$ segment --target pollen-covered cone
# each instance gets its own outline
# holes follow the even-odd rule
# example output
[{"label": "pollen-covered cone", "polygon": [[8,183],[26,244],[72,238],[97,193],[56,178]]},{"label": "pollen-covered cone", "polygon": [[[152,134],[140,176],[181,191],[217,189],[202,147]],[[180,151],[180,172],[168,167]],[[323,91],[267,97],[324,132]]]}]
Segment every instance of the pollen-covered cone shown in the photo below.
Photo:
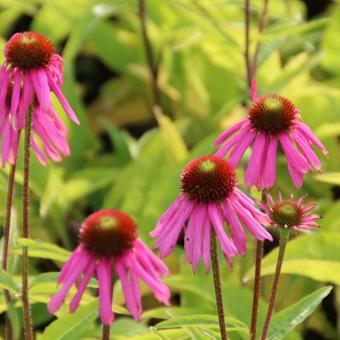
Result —
[{"label": "pollen-covered cone", "polygon": [[51,93],[53,92],[61,104],[69,118],[78,125],[79,121],[61,90],[63,80],[62,59],[55,51],[51,42],[41,34],[33,32],[22,32],[13,35],[4,48],[5,61],[0,70],[0,121],[2,144],[2,164],[4,165],[8,162],[13,164],[16,158],[17,148],[20,132],[25,126],[25,121],[28,110],[32,110],[32,147],[40,163],[46,164],[47,157],[58,162],[63,156],[68,156],[70,152],[67,136],[67,131],[63,123],[56,113],[52,104]]},{"label": "pollen-covered cone", "polygon": [[210,269],[210,251],[211,233],[214,232],[221,247],[226,260],[231,267],[231,258],[239,254],[246,255],[246,238],[244,227],[258,240],[273,239],[265,227],[269,224],[269,217],[257,209],[254,201],[238,189],[236,185],[237,180],[235,171],[228,162],[215,156],[203,156],[188,163],[181,174],[181,194],[164,214],[159,218],[155,229],[149,234],[156,239],[155,247],[159,248],[161,257],[168,256],[174,249],[182,230],[184,233],[184,245],[186,257],[195,272],[199,261],[202,257],[207,273]]},{"label": "pollen-covered cone", "polygon": [[131,218],[126,214],[113,209],[106,209],[95,212],[83,222],[80,232],[80,244],[64,265],[58,279],[58,284],[63,285],[60,289],[51,299],[48,304],[49,313],[56,313],[65,300],[67,295],[73,285],[77,283],[77,291],[70,303],[69,307],[71,313],[77,309],[91,277],[96,276],[98,281],[99,289],[99,314],[103,325],[110,325],[114,319],[112,308],[113,290],[112,273],[120,280],[127,308],[135,319],[139,319],[142,313],[141,294],[138,281],[142,280],[151,290],[158,301],[168,305],[170,298],[170,289],[160,280],[160,276],[167,275],[168,270],[165,264],[154,255],[151,251],[137,236],[137,227]]}]

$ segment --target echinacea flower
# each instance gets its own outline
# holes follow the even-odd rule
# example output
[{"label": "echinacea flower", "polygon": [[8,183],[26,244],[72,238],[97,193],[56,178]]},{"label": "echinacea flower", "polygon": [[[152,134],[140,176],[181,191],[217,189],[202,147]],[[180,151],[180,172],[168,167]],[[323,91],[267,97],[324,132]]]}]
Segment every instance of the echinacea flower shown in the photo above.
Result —
[{"label": "echinacea flower", "polygon": [[52,105],[51,92],[56,96],[70,119],[78,125],[79,121],[61,90],[63,80],[62,59],[55,51],[51,42],[41,34],[33,32],[22,32],[13,35],[4,48],[5,61],[0,70],[0,126],[2,134],[2,161],[3,165],[8,162],[13,163],[16,158],[16,150],[13,156],[13,143],[19,139],[20,130],[24,129],[27,111],[32,109],[32,147],[38,159],[42,164],[46,164],[46,156],[55,161],[61,160],[61,155],[68,156],[70,152],[67,137],[67,131],[63,123],[56,113]]},{"label": "echinacea flower", "polygon": [[[268,225],[269,218],[257,209],[253,200],[239,190],[236,185],[237,177],[233,167],[226,161],[215,156],[203,156],[188,163],[181,175],[181,194],[165,213],[161,216],[154,230],[149,235],[157,239],[155,247],[160,249],[160,256],[164,257],[169,255],[174,249],[180,234],[184,230],[184,244],[186,257],[195,272],[200,257],[202,258],[207,272],[210,268],[210,248],[211,232],[215,233],[220,244],[225,258],[231,267],[231,258],[239,254],[246,255],[246,236],[242,225],[258,240],[272,240],[271,234],[260,224]],[[225,227],[226,222],[229,227]]]},{"label": "echinacea flower", "polygon": [[293,193],[289,199],[285,199],[284,200],[280,192],[278,201],[274,201],[272,197],[267,193],[266,198],[267,203],[259,203],[263,210],[267,213],[271,220],[271,226],[279,228],[285,228],[294,231],[303,231],[310,230],[318,226],[318,224],[315,220],[321,217],[319,215],[310,213],[310,211],[314,209],[316,205],[312,204],[303,205],[303,201],[305,197],[300,197],[299,199],[295,199]]},{"label": "echinacea flower", "polygon": [[255,185],[260,190],[272,188],[275,184],[276,180],[276,158],[278,146],[280,145],[287,159],[288,171],[294,184],[298,189],[302,186],[304,175],[314,169],[321,171],[321,163],[311,147],[313,145],[320,149],[327,156],[327,150],[313,133],[307,125],[302,122],[298,110],[291,101],[284,97],[276,94],[269,94],[257,98],[255,82],[253,80],[252,89],[252,94],[253,102],[249,110],[247,117],[224,132],[215,140],[214,146],[220,146],[220,149],[214,154],[219,157],[224,157],[229,154],[228,160],[232,166],[237,167],[247,149],[252,145],[252,153],[248,162],[245,174],[245,182],[248,187]]},{"label": "echinacea flower", "polygon": [[126,303],[127,308],[135,319],[139,319],[142,311],[140,290],[138,280],[142,280],[149,286],[157,300],[167,305],[169,304],[170,292],[167,286],[160,280],[160,276],[167,275],[168,270],[165,264],[154,255],[151,251],[137,236],[137,227],[133,220],[125,213],[112,209],[104,209],[91,214],[83,223],[80,230],[80,243],[63,267],[57,282],[62,285],[61,289],[53,296],[48,304],[48,310],[52,314],[59,310],[73,284],[77,283],[78,289],[69,306],[70,311],[74,312],[78,307],[83,294],[93,274],[98,278],[99,292],[99,314],[103,325],[110,325],[114,319],[112,308],[113,283],[112,278],[113,272],[120,280]]}]

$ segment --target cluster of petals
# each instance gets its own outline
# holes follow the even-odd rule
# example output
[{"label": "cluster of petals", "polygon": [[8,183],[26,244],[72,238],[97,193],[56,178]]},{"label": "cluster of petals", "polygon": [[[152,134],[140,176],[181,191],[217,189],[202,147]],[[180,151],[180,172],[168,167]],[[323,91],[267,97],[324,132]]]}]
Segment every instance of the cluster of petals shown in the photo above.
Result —
[{"label": "cluster of petals", "polygon": [[[180,236],[184,229],[184,248],[186,257],[195,272],[199,261],[202,257],[207,273],[210,269],[210,252],[211,232],[215,233],[227,262],[231,266],[231,258],[239,254],[244,256],[246,252],[246,235],[243,228],[244,226],[257,240],[272,240],[270,233],[266,230],[264,226],[268,226],[270,221],[269,217],[257,209],[254,201],[235,187],[224,201],[204,204],[196,202],[187,198],[183,192],[160,218],[157,223],[156,227],[149,235],[157,239],[154,248],[159,248],[161,257],[166,257],[173,251]],[[229,225],[229,237],[226,231],[225,223]]]},{"label": "cluster of petals", "polygon": [[72,286],[77,283],[78,288],[69,305],[70,312],[74,312],[78,307],[82,297],[90,280],[93,275],[97,277],[99,288],[99,313],[101,321],[105,325],[111,325],[114,320],[114,314],[112,310],[112,301],[113,297],[112,282],[112,277],[113,271],[120,280],[126,303],[127,308],[132,315],[136,320],[140,319],[142,311],[141,294],[138,281],[141,279],[149,286],[157,300],[167,305],[169,304],[170,292],[167,286],[160,280],[160,276],[167,275],[168,270],[165,264],[155,256],[141,240],[135,239],[132,249],[127,250],[119,256],[98,258],[84,248],[82,244],[77,247],[63,267],[61,271],[57,282],[62,285],[61,289],[54,295],[48,304],[48,311],[53,314],[59,310]]},{"label": "cluster of petals", "polygon": [[70,155],[70,150],[67,138],[67,130],[63,123],[56,113],[52,103],[51,92],[56,96],[69,118],[78,125],[79,121],[67,100],[63,94],[61,88],[63,80],[62,59],[57,53],[53,53],[46,65],[24,69],[14,65],[8,60],[8,49],[11,44],[19,39],[24,35],[32,38],[43,39],[47,39],[38,33],[28,32],[14,34],[4,47],[5,61],[0,70],[0,131],[2,138],[2,165],[8,162],[13,164],[16,158],[20,133],[25,126],[25,122],[28,110],[32,110],[32,128],[33,132],[31,141],[34,152],[40,162],[45,165],[48,157],[54,161],[60,161],[62,157]]},{"label": "cluster of petals", "polygon": [[[252,152],[246,168],[245,177],[245,184],[249,187],[256,186],[259,190],[270,189],[275,185],[276,179],[276,156],[280,144],[287,161],[288,170],[293,183],[298,189],[302,186],[304,175],[314,169],[321,171],[321,165],[319,160],[312,148],[313,145],[320,149],[326,156],[327,150],[307,125],[302,122],[297,108],[293,108],[294,114],[289,129],[275,133],[268,133],[257,129],[251,121],[249,116],[228,129],[219,136],[214,142],[214,146],[220,146],[219,150],[214,154],[219,157],[224,157],[228,154],[228,161],[232,166],[237,167],[247,149],[252,145]],[[252,96],[254,104],[262,98],[257,98],[255,81],[253,82],[252,89]]]},{"label": "cluster of petals", "polygon": [[316,204],[314,203],[310,203],[303,206],[303,202],[306,196],[303,196],[296,200],[292,194],[288,200],[283,199],[282,195],[280,192],[278,201],[274,201],[271,195],[267,194],[266,197],[266,203],[260,202],[258,203],[264,211],[268,216],[274,216],[276,211],[283,205],[290,205],[295,211],[295,217],[296,223],[293,225],[282,225],[276,222],[275,218],[271,218],[271,226],[279,228],[279,227],[288,228],[293,231],[306,231],[314,229],[319,225],[315,220],[320,218],[320,216],[310,212],[315,208]]}]

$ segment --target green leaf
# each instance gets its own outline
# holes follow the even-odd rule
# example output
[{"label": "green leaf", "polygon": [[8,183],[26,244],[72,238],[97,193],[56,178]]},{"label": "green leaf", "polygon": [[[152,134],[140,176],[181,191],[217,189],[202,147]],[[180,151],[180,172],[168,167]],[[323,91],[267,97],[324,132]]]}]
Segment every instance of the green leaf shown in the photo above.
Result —
[{"label": "green leaf", "polygon": [[[175,318],[160,322],[156,325],[156,329],[160,329],[182,327],[191,327],[214,328],[219,328],[218,317],[214,315],[189,315]],[[227,326],[229,331],[238,331],[248,333],[248,327],[243,323],[235,318],[227,317],[226,320]]]},{"label": "green leaf", "polygon": [[14,253],[21,255],[23,246],[28,246],[28,253],[30,257],[34,257],[53,260],[62,262],[66,261],[70,254],[67,250],[52,244],[39,241],[31,240],[33,239],[29,239],[17,238],[17,244],[14,249]]},{"label": "green leaf", "polygon": [[51,323],[45,330],[40,340],[48,340],[52,339],[57,340],[69,340],[78,339],[82,338],[82,335],[86,333],[87,329],[91,326],[92,322],[97,318],[98,314],[98,303],[97,298],[96,300],[86,305],[80,306],[75,313],[70,314],[68,313]]},{"label": "green leaf", "polygon": [[277,313],[272,319],[268,333],[267,340],[277,340],[284,339],[297,325],[301,323],[312,313],[325,297],[329,294],[332,289],[332,286],[326,286],[314,292],[303,298],[296,303],[292,305]]},{"label": "green leaf", "polygon": [[57,169],[53,167],[51,167],[49,171],[47,182],[47,183],[41,197],[40,204],[40,215],[43,217],[47,215],[49,211],[49,210],[53,204],[57,199],[59,194],[62,190],[63,181],[62,180],[62,173],[61,169]]},{"label": "green leaf", "polygon": [[333,173],[325,173],[315,176],[315,179],[319,180],[319,181],[336,185],[340,185],[340,172],[335,172]]},{"label": "green leaf", "polygon": [[10,275],[5,271],[1,268],[0,269],[0,285],[1,287],[16,293],[20,291],[16,284]]},{"label": "green leaf", "polygon": [[173,122],[159,110],[155,109],[155,113],[160,129],[161,135],[163,139],[166,150],[170,154],[171,158],[177,162],[183,161],[188,155],[188,151],[184,141],[177,128]]}]

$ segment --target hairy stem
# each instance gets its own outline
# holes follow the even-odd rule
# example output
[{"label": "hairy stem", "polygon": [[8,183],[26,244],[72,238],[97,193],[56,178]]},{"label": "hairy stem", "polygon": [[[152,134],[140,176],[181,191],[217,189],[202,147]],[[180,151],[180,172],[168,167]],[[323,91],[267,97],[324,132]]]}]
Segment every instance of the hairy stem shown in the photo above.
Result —
[{"label": "hairy stem", "polygon": [[250,0],[245,0],[245,39],[244,54],[245,58],[246,70],[247,80],[248,86],[250,89],[252,77],[252,69],[250,57]]},{"label": "hairy stem", "polygon": [[222,295],[220,276],[219,265],[217,251],[217,244],[216,239],[215,232],[212,232],[211,239],[211,261],[212,265],[213,277],[215,293],[216,303],[218,314],[221,338],[223,340],[227,340],[227,333],[226,329],[224,311]]},{"label": "hairy stem", "polygon": [[109,340],[110,338],[110,326],[104,325],[102,327],[102,340]]},{"label": "hairy stem", "polygon": [[256,240],[256,245],[255,268],[254,284],[253,291],[252,316],[251,314],[250,338],[252,340],[256,340],[257,325],[258,311],[260,295],[261,283],[261,263],[263,255],[263,241]]},{"label": "hairy stem", "polygon": [[160,91],[158,85],[158,65],[155,60],[152,48],[147,29],[146,20],[146,6],[144,0],[139,0],[139,16],[141,24],[142,36],[145,53],[149,69],[151,84],[152,91],[154,104],[156,106],[161,107]]},{"label": "hairy stem", "polygon": [[[23,190],[23,220],[22,237],[28,239],[29,237],[29,212],[30,192],[29,188],[30,172],[30,156],[31,140],[32,116],[33,106],[28,111],[26,116],[25,127],[24,159],[24,167]],[[28,269],[29,271],[29,265],[28,250],[27,246],[23,246],[22,255],[22,300],[23,306],[24,328],[25,340],[33,340],[34,338],[33,334],[32,319],[29,301],[29,284],[28,280],[29,276]]]},{"label": "hairy stem", "polygon": [[277,290],[280,278],[281,270],[283,262],[286,247],[289,237],[290,231],[286,229],[281,229],[280,232],[280,241],[279,250],[274,277],[271,293],[267,312],[265,321],[264,326],[262,331],[261,340],[265,340],[267,335],[274,306]]},{"label": "hairy stem", "polygon": [[[11,165],[9,177],[8,182],[7,194],[6,203],[6,211],[4,231],[3,244],[2,269],[7,272],[8,266],[9,244],[10,238],[11,216],[13,201],[14,184],[16,168],[16,162],[12,165]],[[6,322],[5,331],[6,339],[11,340],[13,339],[13,333],[10,321],[7,312],[6,315]],[[5,289],[4,292],[5,301],[8,308],[11,304],[11,296],[9,291]]]},{"label": "hairy stem", "polygon": [[[259,33],[262,33],[265,27],[267,18],[269,4],[269,0],[263,0],[263,6],[260,18],[259,20],[259,24],[258,29]],[[256,46],[253,60],[252,67],[252,77],[254,77],[256,72],[257,64],[258,60],[258,56],[260,49],[260,45],[261,45],[260,41],[258,41]]]}]

